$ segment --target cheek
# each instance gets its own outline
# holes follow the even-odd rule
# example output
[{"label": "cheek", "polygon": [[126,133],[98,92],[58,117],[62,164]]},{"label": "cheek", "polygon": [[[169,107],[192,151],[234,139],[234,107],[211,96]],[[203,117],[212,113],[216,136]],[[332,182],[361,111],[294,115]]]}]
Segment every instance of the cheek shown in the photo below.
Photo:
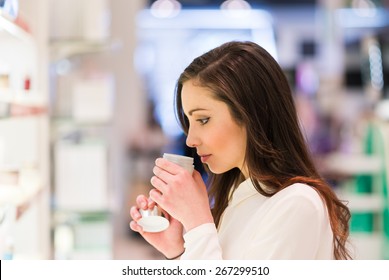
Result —
[{"label": "cheek", "polygon": [[229,165],[235,165],[237,157],[239,157],[241,153],[241,146],[239,141],[238,143],[238,136],[236,131],[234,131],[223,129],[218,129],[218,131],[215,131],[212,140],[213,151],[217,156],[218,162],[220,166],[225,166],[228,168],[232,167]]},{"label": "cheek", "polygon": [[220,129],[223,127],[221,126],[212,131],[212,135],[209,135],[212,137],[209,137],[209,143],[214,147],[212,148],[216,151],[224,151],[228,149],[231,144],[231,136],[228,132],[227,134],[225,129]]},{"label": "cheek", "polygon": [[246,136],[245,131],[239,128],[235,127],[232,129],[227,132],[229,133],[224,133],[224,137],[221,140],[220,147],[225,150],[225,158],[229,165],[233,165],[236,167],[240,167],[243,162],[245,156],[246,150]]},{"label": "cheek", "polygon": [[240,127],[231,122],[224,122],[217,126],[212,127],[211,131],[207,134],[208,144],[213,146],[213,150],[228,152],[228,151],[235,152],[238,150],[240,150],[246,146],[246,131]]}]

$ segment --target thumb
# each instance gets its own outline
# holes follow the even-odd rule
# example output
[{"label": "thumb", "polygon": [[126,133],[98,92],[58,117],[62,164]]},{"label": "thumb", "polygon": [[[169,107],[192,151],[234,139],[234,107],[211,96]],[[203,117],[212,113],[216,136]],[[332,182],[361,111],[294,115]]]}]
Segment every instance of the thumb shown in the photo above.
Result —
[{"label": "thumb", "polygon": [[171,224],[177,223],[181,223],[178,220],[171,215],[165,210],[161,208],[161,211],[166,219],[168,219]]},{"label": "thumb", "polygon": [[205,189],[206,187],[206,186],[200,173],[196,170],[194,170],[192,176],[195,181],[198,184],[196,185],[203,186]]}]

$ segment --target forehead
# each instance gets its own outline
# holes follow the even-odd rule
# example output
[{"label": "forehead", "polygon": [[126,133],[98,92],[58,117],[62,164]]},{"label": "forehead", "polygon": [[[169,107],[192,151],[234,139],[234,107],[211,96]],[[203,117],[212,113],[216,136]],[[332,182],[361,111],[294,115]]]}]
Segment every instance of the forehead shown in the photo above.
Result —
[{"label": "forehead", "polygon": [[183,84],[181,95],[181,99],[183,108],[185,113],[197,107],[206,109],[210,109],[217,105],[217,103],[222,103],[216,99],[214,94],[209,88],[201,86],[189,80]]}]

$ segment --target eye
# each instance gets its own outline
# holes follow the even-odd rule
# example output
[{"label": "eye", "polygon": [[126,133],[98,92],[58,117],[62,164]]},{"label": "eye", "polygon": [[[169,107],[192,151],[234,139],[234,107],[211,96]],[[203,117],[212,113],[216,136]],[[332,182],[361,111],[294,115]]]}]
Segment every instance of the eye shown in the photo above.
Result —
[{"label": "eye", "polygon": [[197,119],[197,120],[201,125],[205,125],[207,122],[208,124],[208,122],[210,118],[208,117],[206,118]]}]

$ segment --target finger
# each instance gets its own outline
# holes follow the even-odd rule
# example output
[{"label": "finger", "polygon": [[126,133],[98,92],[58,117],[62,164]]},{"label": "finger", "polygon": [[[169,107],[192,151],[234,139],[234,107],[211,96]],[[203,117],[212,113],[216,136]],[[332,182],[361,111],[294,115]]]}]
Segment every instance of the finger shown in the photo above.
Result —
[{"label": "finger", "polygon": [[192,176],[194,179],[196,183],[200,183],[200,185],[204,185],[205,186],[204,180],[203,179],[200,173],[196,170],[194,170]]},{"label": "finger", "polygon": [[153,172],[155,176],[162,180],[166,184],[172,176],[172,174],[157,166],[154,166],[153,168]]},{"label": "finger", "polygon": [[152,189],[149,194],[150,194],[150,198],[157,204],[161,206],[163,208],[164,203],[164,199],[163,196],[160,191],[156,190],[157,189]]},{"label": "finger", "polygon": [[162,193],[164,193],[166,191],[167,185],[165,182],[156,176],[153,176],[150,180],[151,184]]},{"label": "finger", "polygon": [[165,210],[161,208],[161,211],[164,217],[170,221],[171,219],[171,215]]},{"label": "finger", "polygon": [[152,209],[156,206],[156,202],[154,201],[149,197],[148,199],[148,203],[149,209]]},{"label": "finger", "polygon": [[142,227],[134,221],[131,221],[129,225],[132,230],[136,232],[139,232],[141,234],[145,233],[144,232]]},{"label": "finger", "polygon": [[130,211],[130,215],[133,220],[136,221],[137,221],[142,217],[137,207],[136,206],[132,206],[134,207],[131,207]]},{"label": "finger", "polygon": [[194,181],[199,181],[199,180],[203,181],[201,174],[196,170],[193,170],[192,177],[196,180]]},{"label": "finger", "polygon": [[160,168],[173,175],[176,175],[180,172],[178,171],[185,169],[180,166],[163,158],[157,158],[155,162],[155,165]]},{"label": "finger", "polygon": [[148,209],[148,197],[147,197],[144,195],[139,195],[138,197],[137,195],[136,202],[139,207],[140,208],[145,210]]}]

